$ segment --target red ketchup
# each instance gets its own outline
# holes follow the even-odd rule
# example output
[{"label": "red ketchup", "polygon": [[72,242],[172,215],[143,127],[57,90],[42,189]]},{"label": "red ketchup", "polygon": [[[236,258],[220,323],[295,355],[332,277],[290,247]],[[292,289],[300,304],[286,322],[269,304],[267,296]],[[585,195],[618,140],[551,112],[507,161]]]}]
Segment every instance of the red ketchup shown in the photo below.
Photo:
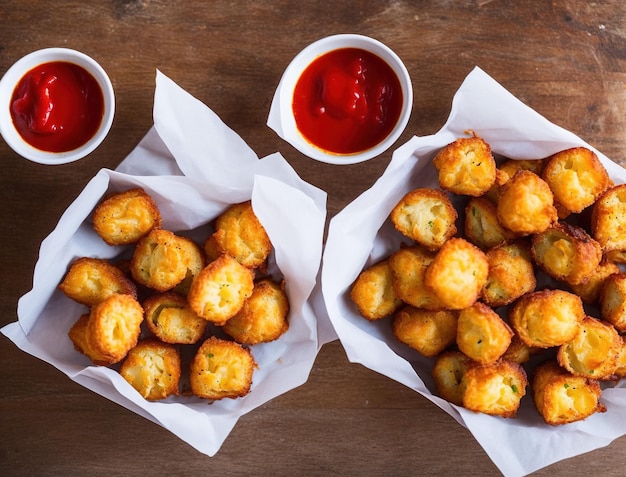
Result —
[{"label": "red ketchup", "polygon": [[390,66],[376,55],[365,50],[354,48],[342,48],[327,53],[314,60],[304,71],[298,80],[295,87],[292,106],[296,124],[299,131],[310,143],[325,151],[341,155],[349,155],[367,150],[377,145],[392,131],[401,113],[403,99],[399,79]]},{"label": "red ketchup", "polygon": [[59,61],[42,64],[32,69],[23,76],[14,90],[11,102],[11,116],[16,129],[25,141],[35,148],[45,151],[58,153],[74,150],[87,142],[94,136],[102,121],[104,112],[104,99],[102,90],[94,77],[82,67],[72,63]]}]

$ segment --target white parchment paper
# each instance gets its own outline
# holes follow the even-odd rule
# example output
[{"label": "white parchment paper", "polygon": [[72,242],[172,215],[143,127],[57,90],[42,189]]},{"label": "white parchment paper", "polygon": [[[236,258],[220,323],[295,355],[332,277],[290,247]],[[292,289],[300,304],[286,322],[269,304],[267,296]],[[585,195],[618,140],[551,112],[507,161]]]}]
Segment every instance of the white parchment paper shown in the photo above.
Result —
[{"label": "white parchment paper", "polygon": [[599,156],[615,183],[626,182],[626,171],[577,136],[550,122],[518,100],[480,69],[476,68],[467,77],[454,97],[450,116],[440,131],[431,136],[415,137],[395,151],[389,166],[377,182],[331,220],[322,265],[322,289],[329,316],[351,362],[360,363],[417,391],[449,414],[471,432],[492,460],[505,475],[515,476],[527,474],[557,461],[607,445],[616,438],[626,433],[626,390],[623,382],[614,389],[605,390],[602,399],[609,409],[606,413],[593,416],[584,421],[554,428],[545,424],[533,407],[531,395],[527,393],[517,418],[505,419],[474,413],[447,403],[431,393],[434,388],[430,373],[433,363],[393,339],[389,320],[370,322],[359,316],[349,297],[350,286],[363,268],[389,255],[398,248],[402,239],[387,219],[390,211],[405,193],[416,187],[437,187],[437,173],[431,161],[440,148],[472,130],[488,142],[495,153],[514,159],[538,159],[572,146],[584,146],[593,149]]},{"label": "white parchment paper", "polygon": [[[252,149],[212,111],[161,73],[157,71],[154,107],[154,126],[115,171],[102,169],[88,184],[63,215],[52,233],[42,242],[33,277],[33,288],[18,302],[18,321],[5,326],[1,331],[23,350],[53,365],[75,381],[162,426],[205,454],[214,456],[241,416],[277,396],[305,383],[321,344],[336,338],[327,316],[318,321],[313,311],[314,306],[323,306],[316,284],[320,266],[326,210],[326,193],[303,181],[278,153],[259,159]],[[93,230],[90,221],[91,211],[105,193],[141,186],[157,201],[163,217],[163,227],[198,240],[201,245],[211,231],[210,222],[229,205],[251,199],[255,212],[265,227],[274,246],[269,268],[285,277],[290,306],[290,329],[277,341],[251,347],[259,368],[254,374],[252,391],[245,398],[221,400],[209,405],[208,401],[189,396],[173,397],[161,402],[147,402],[113,369],[91,365],[87,358],[75,351],[67,335],[69,329],[86,309],[66,297],[56,289],[72,260],[82,256],[112,258],[128,252],[128,248],[107,246]]]}]

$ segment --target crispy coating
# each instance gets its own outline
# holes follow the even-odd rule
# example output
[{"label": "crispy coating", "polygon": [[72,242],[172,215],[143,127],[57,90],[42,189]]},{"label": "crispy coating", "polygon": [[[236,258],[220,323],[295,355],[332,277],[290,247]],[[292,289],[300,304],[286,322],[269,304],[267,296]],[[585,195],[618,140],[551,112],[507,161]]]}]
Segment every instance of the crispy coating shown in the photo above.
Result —
[{"label": "crispy coating", "polygon": [[242,307],[246,299],[252,294],[254,286],[254,272],[249,268],[242,265],[234,258],[227,254],[223,254],[217,259],[209,263],[195,278],[192,283],[187,297],[191,308],[196,314],[217,325],[222,325],[236,314]]},{"label": "crispy coating", "polygon": [[542,174],[543,179],[548,183],[554,195],[555,204],[559,210],[563,210],[560,215],[563,216],[569,213],[578,213],[595,202],[600,195],[608,188],[610,180],[606,170],[594,152],[586,148],[576,147],[556,153],[548,159]]},{"label": "crispy coating", "polygon": [[508,159],[499,165],[499,170],[506,174],[507,179],[513,177],[518,170],[527,170],[539,175],[541,175],[546,163],[545,159]]},{"label": "crispy coating", "polygon": [[479,248],[462,238],[452,238],[445,243],[437,253],[425,273],[424,282],[447,308],[460,310],[471,306],[478,298],[488,276],[488,261],[485,254]]},{"label": "crispy coating", "polygon": [[531,347],[522,342],[518,335],[514,334],[511,340],[509,347],[503,355],[502,358],[506,360],[516,362],[520,364],[525,363],[530,360],[531,356],[535,354],[539,351],[537,348]]},{"label": "crispy coating", "polygon": [[445,241],[456,234],[457,230],[455,223],[458,215],[447,194],[439,189],[420,188],[408,192],[398,203],[391,212],[390,217],[395,228],[404,235],[432,251],[439,249]]},{"label": "crispy coating", "polygon": [[523,342],[528,346],[540,348],[547,348],[561,345],[573,339],[578,332],[580,324],[586,315],[580,297],[572,293],[562,290],[550,290],[546,289],[525,294],[510,308],[508,316],[510,324]]},{"label": "crispy coating", "polygon": [[548,361],[536,367],[531,386],[534,403],[536,408],[546,423],[555,426],[583,420],[597,412],[606,412],[606,407],[600,402],[601,390],[598,380],[573,375],[553,361]]},{"label": "crispy coating", "polygon": [[553,195],[547,183],[531,171],[525,170],[520,170],[501,187],[497,208],[497,216],[500,223],[509,230],[519,235],[528,235],[541,232],[546,229],[557,220],[557,211],[553,204]]},{"label": "crispy coating", "polygon": [[626,332],[626,273],[617,273],[611,275],[606,278],[600,292],[599,300],[601,317],[613,325],[619,332]]},{"label": "crispy coating", "polygon": [[591,274],[587,282],[575,285],[571,285],[572,291],[581,297],[584,303],[589,304],[596,304],[599,300],[601,289],[607,277],[613,274],[621,272],[617,264],[605,258],[604,258]]},{"label": "crispy coating", "polygon": [[221,249],[216,239],[215,233],[208,237],[203,246],[203,250],[208,262],[212,261],[216,259],[225,252]]},{"label": "crispy coating", "polygon": [[612,250],[614,251],[609,251],[604,254],[605,258],[616,263],[621,264],[626,264],[626,250]]},{"label": "crispy coating", "polygon": [[591,229],[592,236],[599,242],[605,252],[622,251],[626,250],[626,184],[620,184],[612,187],[605,191],[595,203],[592,208]]},{"label": "crispy coating", "polygon": [[101,358],[101,362],[95,364],[113,364],[122,360],[137,343],[140,332],[140,327],[144,317],[143,309],[134,297],[127,295],[115,294],[92,307],[85,332],[88,349],[93,351],[95,355]]},{"label": "crispy coating", "polygon": [[98,353],[90,346],[87,335],[87,328],[89,321],[89,313],[85,313],[79,318],[69,330],[68,335],[73,345],[75,350],[85,355],[96,365],[108,365],[108,359],[104,356]]},{"label": "crispy coating", "polygon": [[487,305],[495,307],[508,305],[526,293],[533,292],[537,284],[531,257],[530,250],[526,243],[520,240],[513,242],[505,243],[490,249],[485,253],[489,264],[489,272],[486,282],[481,291],[481,298]]},{"label": "crispy coating", "polygon": [[614,373],[617,378],[622,378],[626,377],[626,338],[619,336],[622,342],[618,356]]},{"label": "crispy coating", "polygon": [[204,267],[207,263],[205,254],[201,247],[194,241],[186,237],[179,237],[183,239],[178,242],[181,247],[183,263],[186,268],[186,272],[183,280],[176,285],[172,290],[177,293],[186,296],[195,277]]},{"label": "crispy coating", "polygon": [[467,138],[460,138],[441,149],[432,162],[438,170],[439,184],[442,189],[458,194],[477,197],[486,193],[494,185],[496,178],[496,164],[489,145],[481,137],[474,136]]},{"label": "crispy coating", "polygon": [[131,273],[135,281],[147,287],[160,292],[168,291],[178,286],[187,287],[191,281],[200,271],[204,265],[204,256],[200,247],[190,239],[164,229],[153,229],[150,233],[141,239],[136,246],[130,265]]},{"label": "crispy coating", "polygon": [[140,188],[134,188],[111,196],[99,204],[95,209],[93,215],[93,228],[108,245],[123,245],[135,243],[152,229],[161,227],[162,220],[160,212],[152,197]]},{"label": "crispy coating", "polygon": [[181,373],[181,361],[178,349],[172,345],[153,339],[147,339],[139,342],[129,353],[122,363],[119,371],[122,377],[142,395],[146,400],[153,401],[162,399],[178,394],[179,384]]},{"label": "crispy coating", "polygon": [[192,361],[190,368],[190,382],[192,393],[199,397],[214,400],[218,400],[226,398],[237,398],[247,395],[251,388],[254,370],[257,366],[251,351],[240,344],[210,336],[199,348]]},{"label": "crispy coating", "polygon": [[493,309],[481,302],[477,302],[473,305],[459,312],[456,340],[459,350],[475,361],[482,364],[492,363],[499,359],[508,349],[514,332],[509,326]]},{"label": "crispy coating", "polygon": [[520,405],[521,400],[526,393],[526,389],[528,382],[526,374],[522,366],[514,362],[503,360],[499,360],[493,363],[469,366],[463,377],[465,388],[463,399],[463,406],[472,411],[509,418],[515,417]]},{"label": "crispy coating", "polygon": [[415,308],[408,305],[397,311],[392,322],[392,331],[397,340],[407,345],[427,357],[434,357],[443,351],[455,341],[457,328],[458,312],[446,310],[436,311]]},{"label": "crispy coating", "polygon": [[203,318],[198,316],[190,307],[185,297],[173,292],[164,292],[149,297],[143,303],[146,324],[150,331],[163,342],[173,344],[192,344],[198,342],[202,337],[209,323]]},{"label": "crispy coating", "polygon": [[557,280],[563,281],[570,285],[577,285],[588,281],[599,265],[602,258],[602,250],[599,243],[590,237],[582,228],[563,222],[556,222],[546,230],[532,236],[532,255],[534,262],[550,276]]},{"label": "crispy coating", "polygon": [[418,308],[422,308],[432,310],[440,310],[446,307],[425,283],[425,274],[428,267],[433,261],[435,254],[418,245],[418,246],[400,248],[390,256],[388,260],[392,272],[393,288],[395,292],[395,296],[404,302]]},{"label": "crispy coating", "polygon": [[528,170],[540,176],[545,164],[544,159],[527,160],[521,159],[508,159],[500,164],[496,170],[496,181],[493,187],[486,193],[484,197],[490,199],[495,205],[499,201],[500,189],[518,170]]},{"label": "crispy coating", "polygon": [[452,350],[443,352],[436,356],[432,371],[432,375],[435,383],[437,395],[455,405],[463,406],[463,397],[465,393],[466,383],[463,377],[471,365],[471,360],[460,351]]},{"label": "crispy coating", "polygon": [[272,249],[272,244],[264,228],[253,211],[251,201],[232,205],[216,219],[216,232],[205,242],[205,252],[210,259],[214,259],[224,253],[228,253],[239,261],[242,265],[253,268],[263,265]]},{"label": "crispy coating", "polygon": [[137,291],[135,284],[118,268],[103,259],[84,257],[80,257],[72,263],[59,288],[65,295],[74,300],[89,307],[94,305],[114,294],[128,294],[136,297]]},{"label": "crispy coating", "polygon": [[502,226],[498,220],[497,215],[497,209],[495,203],[488,199],[483,197],[471,198],[465,208],[465,219],[464,228],[465,238],[480,248],[485,250],[503,243],[508,240],[514,238],[514,234]]},{"label": "crispy coating", "polygon": [[388,260],[383,260],[367,268],[361,272],[351,287],[350,294],[351,299],[358,309],[361,315],[369,320],[375,320],[383,318],[390,315],[396,311],[402,302],[396,295],[393,285],[393,274]]},{"label": "crispy coating", "polygon": [[499,198],[500,190],[501,186],[507,182],[509,178],[508,174],[497,168],[495,181],[493,185],[482,197],[491,201],[495,204],[497,204]]},{"label": "crispy coating", "polygon": [[285,291],[284,283],[277,283],[268,278],[256,282],[251,296],[245,301],[240,311],[223,325],[222,330],[239,343],[250,345],[274,341],[288,330],[289,299]]},{"label": "crispy coating", "polygon": [[622,345],[622,339],[614,327],[609,323],[587,316],[581,323],[578,333],[571,341],[560,346],[557,356],[558,363],[574,375],[601,380],[610,378],[613,374],[617,365],[617,361]]}]

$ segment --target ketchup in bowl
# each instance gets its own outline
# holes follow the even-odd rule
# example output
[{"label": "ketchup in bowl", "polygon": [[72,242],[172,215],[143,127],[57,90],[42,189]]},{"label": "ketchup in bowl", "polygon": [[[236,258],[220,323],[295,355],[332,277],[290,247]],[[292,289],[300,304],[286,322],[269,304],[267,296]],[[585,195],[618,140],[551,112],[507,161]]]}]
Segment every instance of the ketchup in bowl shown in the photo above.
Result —
[{"label": "ketchup in bowl", "polygon": [[12,95],[10,105],[10,113],[16,129],[22,138],[30,145],[40,150],[54,153],[74,150],[88,142],[97,132],[102,122],[104,113],[104,98],[102,90],[94,77],[82,67],[73,63],[62,61],[54,61],[41,64],[28,71],[19,81]]},{"label": "ketchup in bowl", "polygon": [[400,82],[396,74],[388,64],[374,53],[358,48],[340,48],[324,54],[314,60],[302,73],[295,85],[292,107],[297,128],[305,139],[318,148],[339,155],[355,154],[372,148],[384,140],[396,126],[403,108],[403,97]]}]

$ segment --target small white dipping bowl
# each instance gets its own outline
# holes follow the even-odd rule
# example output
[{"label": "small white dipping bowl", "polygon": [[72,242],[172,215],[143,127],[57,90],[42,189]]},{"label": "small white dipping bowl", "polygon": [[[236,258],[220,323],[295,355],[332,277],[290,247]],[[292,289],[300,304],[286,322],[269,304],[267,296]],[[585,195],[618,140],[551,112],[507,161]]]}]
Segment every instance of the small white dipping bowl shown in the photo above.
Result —
[{"label": "small white dipping bowl", "polygon": [[[35,51],[21,58],[9,68],[0,81],[0,133],[8,145],[17,153],[23,157],[37,163],[52,165],[64,164],[78,160],[90,153],[104,140],[112,124],[115,110],[115,101],[113,88],[110,79],[102,67],[94,60],[85,54],[71,49],[61,48],[49,48]],[[66,152],[50,152],[41,150],[32,146],[23,139],[17,130],[13,122],[10,109],[12,97],[16,87],[25,74],[37,66],[51,62],[68,62],[82,67],[94,77],[102,90],[104,102],[103,118],[99,127],[93,137],[80,147]]]},{"label": "small white dipping bowl", "polygon": [[[390,147],[399,137],[405,129],[411,114],[413,102],[413,94],[410,76],[405,66],[398,56],[389,48],[379,41],[366,36],[354,34],[340,34],[323,38],[311,44],[301,51],[290,63],[283,74],[279,93],[282,134],[283,138],[298,150],[309,157],[322,162],[333,164],[353,164],[365,161],[380,155]],[[373,147],[353,154],[341,154],[329,152],[319,148],[309,142],[299,131],[294,117],[292,104],[295,86],[304,70],[316,59],[329,52],[344,48],[353,48],[365,50],[374,54],[386,62],[397,76],[402,90],[403,102],[401,112],[395,125],[387,137]]]}]

